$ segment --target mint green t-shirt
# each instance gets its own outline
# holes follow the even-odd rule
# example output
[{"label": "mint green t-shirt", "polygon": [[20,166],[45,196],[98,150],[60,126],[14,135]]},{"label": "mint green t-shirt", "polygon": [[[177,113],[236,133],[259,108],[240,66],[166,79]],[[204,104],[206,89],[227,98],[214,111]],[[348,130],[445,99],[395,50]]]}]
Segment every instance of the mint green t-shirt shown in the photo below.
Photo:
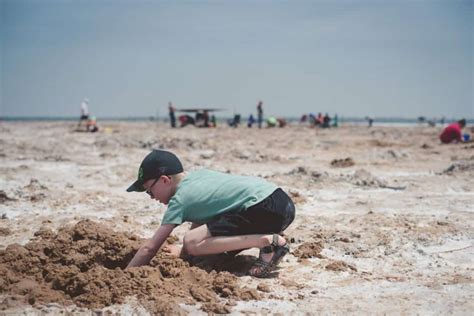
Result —
[{"label": "mint green t-shirt", "polygon": [[163,217],[162,224],[181,224],[187,221],[199,224],[203,224],[208,222],[220,215],[227,212],[238,212],[246,209],[260,202],[273,193],[278,187],[274,184],[266,181],[260,178],[245,176],[239,176],[203,169],[188,173],[178,186],[176,192],[169,202],[168,207]]}]

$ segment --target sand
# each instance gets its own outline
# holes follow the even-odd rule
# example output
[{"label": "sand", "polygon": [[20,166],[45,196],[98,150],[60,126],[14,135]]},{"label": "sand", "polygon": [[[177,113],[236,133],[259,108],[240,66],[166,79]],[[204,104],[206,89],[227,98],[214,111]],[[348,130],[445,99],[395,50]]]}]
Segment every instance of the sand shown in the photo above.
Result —
[{"label": "sand", "polygon": [[[424,126],[386,127],[344,126],[337,129],[323,130],[294,125],[281,129],[256,129],[220,127],[216,129],[187,128],[171,130],[166,124],[153,122],[103,122],[101,132],[93,134],[74,132],[74,122],[0,122],[0,309],[2,313],[36,312],[51,313],[68,312],[179,313],[348,313],[442,313],[469,314],[474,308],[473,274],[474,144],[441,145],[437,138],[441,128]],[[225,172],[263,177],[279,185],[293,197],[297,208],[297,218],[285,233],[292,250],[269,279],[258,279],[244,275],[258,251],[249,249],[234,258],[224,255],[208,256],[186,260],[172,258],[160,251],[149,266],[122,270],[144,238],[149,238],[158,227],[165,208],[142,194],[124,192],[126,187],[135,179],[139,163],[152,147],[173,150],[182,159],[185,169],[209,168]],[[170,243],[180,244],[189,224],[183,224],[174,231]]]}]

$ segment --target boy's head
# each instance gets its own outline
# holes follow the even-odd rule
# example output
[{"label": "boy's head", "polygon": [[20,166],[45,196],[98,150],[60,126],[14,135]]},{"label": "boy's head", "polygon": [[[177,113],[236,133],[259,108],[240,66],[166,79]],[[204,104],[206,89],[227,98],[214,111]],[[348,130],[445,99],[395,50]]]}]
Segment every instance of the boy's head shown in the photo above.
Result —
[{"label": "boy's head", "polygon": [[466,126],[466,120],[464,119],[462,119],[458,121],[458,123],[462,129],[463,128]]},{"label": "boy's head", "polygon": [[177,178],[173,176],[183,172],[183,167],[178,157],[171,152],[160,150],[154,150],[146,156],[139,167],[138,178],[126,191],[130,192],[134,191],[138,192],[142,192],[146,191],[152,198],[156,199],[165,204],[167,204],[169,200],[174,193],[176,181]]}]

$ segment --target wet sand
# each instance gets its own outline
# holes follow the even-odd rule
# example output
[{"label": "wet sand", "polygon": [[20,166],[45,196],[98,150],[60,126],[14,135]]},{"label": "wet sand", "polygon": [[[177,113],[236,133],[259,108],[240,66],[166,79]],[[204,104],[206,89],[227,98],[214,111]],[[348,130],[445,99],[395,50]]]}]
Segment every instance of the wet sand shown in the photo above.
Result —
[{"label": "wet sand", "polygon": [[[0,122],[0,273],[4,276],[0,283],[0,310],[4,312],[39,311],[53,314],[62,311],[98,311],[192,313],[330,312],[397,313],[446,313],[467,314],[473,310],[474,206],[474,144],[440,145],[438,138],[440,127],[387,127],[343,126],[337,129],[324,130],[295,125],[280,129],[256,129],[219,127],[215,129],[186,128],[173,130],[163,123],[149,122],[103,122],[101,132],[93,134],[74,132],[75,122]],[[281,263],[281,269],[268,279],[257,279],[244,275],[258,250],[247,250],[233,260],[224,256],[197,257],[188,262],[159,253],[150,267],[122,270],[142,239],[150,237],[158,227],[165,208],[142,194],[126,193],[125,189],[135,179],[138,166],[144,156],[153,148],[164,148],[177,153],[187,170],[206,168],[237,174],[259,176],[274,182],[292,195],[297,207],[296,219],[286,232],[292,251]],[[185,224],[175,230],[171,242],[180,244],[189,225]]]}]

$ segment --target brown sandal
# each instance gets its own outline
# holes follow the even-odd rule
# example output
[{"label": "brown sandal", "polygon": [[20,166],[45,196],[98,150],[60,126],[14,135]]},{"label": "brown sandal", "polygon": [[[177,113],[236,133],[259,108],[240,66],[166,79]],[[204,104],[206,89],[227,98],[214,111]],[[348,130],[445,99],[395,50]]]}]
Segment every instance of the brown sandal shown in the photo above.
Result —
[{"label": "brown sandal", "polygon": [[[258,259],[254,263],[250,270],[249,270],[248,274],[255,277],[263,278],[268,276],[270,272],[274,270],[281,261],[284,256],[288,253],[290,249],[287,243],[281,246],[278,245],[278,234],[274,234],[272,243],[268,246],[261,248]],[[273,256],[269,262],[264,261],[261,254],[267,254],[273,252]],[[254,268],[257,272],[250,273]]]}]

